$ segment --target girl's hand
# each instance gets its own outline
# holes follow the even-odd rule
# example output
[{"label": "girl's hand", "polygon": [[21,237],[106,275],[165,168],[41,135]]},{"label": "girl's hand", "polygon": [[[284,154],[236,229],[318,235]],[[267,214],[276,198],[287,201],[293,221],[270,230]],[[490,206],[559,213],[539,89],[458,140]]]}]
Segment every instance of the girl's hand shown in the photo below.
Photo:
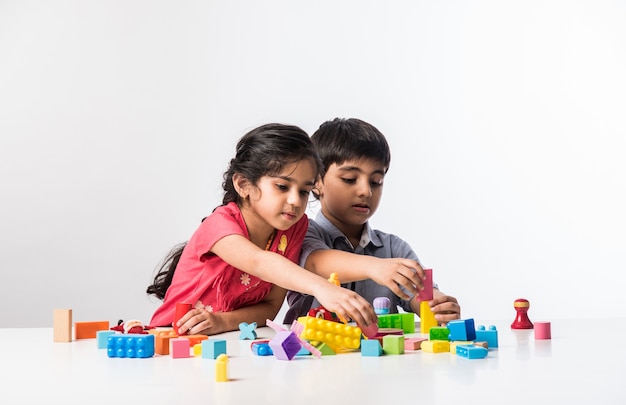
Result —
[{"label": "girl's hand", "polygon": [[373,308],[368,301],[355,292],[328,282],[320,285],[319,291],[315,292],[315,296],[319,301],[323,307],[332,312],[335,312],[340,318],[353,320],[362,327],[366,327],[377,322],[377,317]]},{"label": "girl's hand", "polygon": [[422,268],[417,261],[409,259],[399,258],[386,258],[384,259],[376,258],[375,265],[368,267],[368,277],[380,285],[385,286],[402,299],[409,300],[414,296],[419,294],[419,292],[423,287],[423,281],[425,274]]},{"label": "girl's hand", "polygon": [[200,334],[207,335],[213,335],[227,331],[219,313],[213,313],[206,310],[206,309],[197,308],[189,311],[178,321],[177,325],[173,325],[179,335],[186,333],[192,335]]},{"label": "girl's hand", "polygon": [[435,318],[441,326],[445,326],[449,321],[453,320],[460,319],[461,313],[460,306],[455,298],[444,294],[435,289],[434,292],[434,298],[429,303],[432,311],[435,315]]}]

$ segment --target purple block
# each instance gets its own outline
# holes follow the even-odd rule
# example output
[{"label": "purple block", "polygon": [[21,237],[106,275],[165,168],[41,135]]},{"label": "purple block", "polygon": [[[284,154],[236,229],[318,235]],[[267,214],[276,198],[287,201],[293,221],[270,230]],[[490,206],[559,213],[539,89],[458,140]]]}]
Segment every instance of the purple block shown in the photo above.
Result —
[{"label": "purple block", "polygon": [[302,346],[299,339],[293,331],[280,331],[270,340],[269,344],[275,357],[281,360],[291,360],[300,350]]}]

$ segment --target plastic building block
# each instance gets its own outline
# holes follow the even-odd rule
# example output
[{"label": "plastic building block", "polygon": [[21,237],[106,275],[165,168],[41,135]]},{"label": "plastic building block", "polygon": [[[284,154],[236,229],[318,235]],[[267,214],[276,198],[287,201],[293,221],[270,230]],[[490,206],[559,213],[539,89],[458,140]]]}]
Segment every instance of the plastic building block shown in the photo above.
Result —
[{"label": "plastic building block", "polygon": [[446,327],[439,326],[435,326],[430,329],[429,334],[429,340],[450,340],[449,338],[450,334],[450,330]]},{"label": "plastic building block", "polygon": [[534,335],[536,340],[547,340],[551,339],[551,326],[550,322],[536,322],[534,325]]},{"label": "plastic building block", "polygon": [[464,357],[470,359],[477,359],[486,357],[488,353],[488,350],[482,347],[475,346],[471,345],[458,345],[456,348],[456,354],[461,357]]},{"label": "plastic building block", "polygon": [[203,340],[207,340],[208,339],[208,335],[184,335],[178,337],[183,338],[189,340],[189,343],[191,347],[195,346],[196,344],[200,344]]},{"label": "plastic building block", "polygon": [[395,335],[388,335],[383,337],[383,352],[386,354],[404,354],[404,337]]},{"label": "plastic building block", "polygon": [[456,354],[457,352],[456,350],[457,346],[464,345],[474,345],[474,342],[472,341],[450,341],[450,353]]},{"label": "plastic building block", "polygon": [[479,325],[476,331],[476,341],[486,341],[489,348],[498,348],[498,336],[496,327],[494,325],[490,325],[488,331],[483,325]]},{"label": "plastic building block", "polygon": [[186,339],[178,337],[179,338],[174,338],[170,339],[170,353],[173,358],[186,358],[191,357],[190,352],[190,340]]},{"label": "plastic building block", "polygon": [[366,327],[361,327],[362,333],[368,338],[374,338],[378,335],[379,328],[377,323],[373,323]]},{"label": "plastic building block", "polygon": [[533,324],[530,320],[527,313],[530,305],[528,300],[521,298],[514,301],[514,307],[516,311],[516,317],[511,325],[511,329],[533,329]]},{"label": "plastic building block", "polygon": [[386,314],[378,316],[378,324],[379,328],[397,328],[402,329],[404,333],[415,333],[415,317],[413,313],[397,313],[395,314]]},{"label": "plastic building block", "polygon": [[133,334],[129,335],[121,334],[114,334],[107,337],[107,353],[108,357],[129,358],[146,358],[154,356],[155,336],[148,334]]},{"label": "plastic building block", "polygon": [[420,304],[420,332],[423,334],[429,334],[430,328],[437,326],[438,324],[435,318],[434,314],[431,310],[428,301],[421,301]]},{"label": "plastic building block", "polygon": [[269,340],[264,340],[260,341],[256,341],[251,343],[251,349],[254,354],[258,356],[268,356],[273,355],[272,349],[271,348],[269,344]]},{"label": "plastic building block", "polygon": [[406,351],[413,351],[420,350],[421,348],[421,344],[423,341],[427,341],[429,339],[423,338],[419,338],[416,337],[412,338],[405,338],[404,343],[405,352]]},{"label": "plastic building block", "polygon": [[471,317],[470,319],[460,320],[455,320],[448,322],[446,326],[450,331],[449,340],[454,341],[472,341],[476,339],[475,326],[474,321]]},{"label": "plastic building block", "polygon": [[165,331],[157,332],[156,336],[155,353],[162,355],[169,355],[170,351],[170,339],[178,337],[177,333],[173,330],[169,330]]},{"label": "plastic building block", "polygon": [[379,341],[374,339],[373,340],[361,340],[361,355],[365,357],[378,357],[383,355],[383,349]]},{"label": "plastic building block", "polygon": [[316,348],[321,354],[323,356],[336,355],[336,352],[332,347],[325,343],[319,343]]},{"label": "plastic building block", "polygon": [[55,309],[53,313],[53,342],[72,342],[72,309]]},{"label": "plastic building block", "polygon": [[427,340],[422,342],[421,347],[422,351],[433,353],[437,353],[450,352],[450,342],[441,340]]},{"label": "plastic building block", "polygon": [[300,350],[302,346],[296,334],[292,331],[280,331],[270,340],[269,344],[275,357],[281,360],[291,360]]},{"label": "plastic building block", "polygon": [[390,310],[391,302],[389,298],[385,297],[378,297],[373,300],[373,306],[376,314],[379,315],[389,314]]},{"label": "plastic building block", "polygon": [[334,349],[336,347],[352,349],[357,349],[360,347],[361,335],[361,330],[359,327],[305,316],[298,318],[298,323],[302,325],[302,330],[299,335],[302,338],[311,341],[326,343]]},{"label": "plastic building block", "polygon": [[[291,330],[295,333],[299,340],[302,347],[308,350],[312,354],[319,358],[322,356],[321,352],[310,343],[302,338],[300,336],[304,330],[304,326],[295,320],[291,326]],[[278,332],[288,330],[276,323],[271,320],[267,319],[265,324]]]},{"label": "plastic building block", "polygon": [[227,351],[227,345],[226,340],[222,339],[208,339],[201,342],[202,348],[202,358],[209,359],[216,359],[222,354],[226,355]]},{"label": "plastic building block", "polygon": [[97,344],[97,348],[100,349],[107,349],[108,345],[108,337],[115,334],[115,332],[113,331],[107,330],[109,331],[97,331],[96,336]]},{"label": "plastic building block", "polygon": [[257,338],[257,334],[255,330],[257,328],[257,324],[258,323],[254,322],[250,324],[243,322],[239,324],[239,328],[241,332],[239,338],[241,340],[249,339],[250,340],[254,340]]},{"label": "plastic building block", "polygon": [[202,352],[202,347],[201,343],[196,343],[198,344],[194,344],[192,348],[192,352],[195,358],[201,356]]},{"label": "plastic building block", "polygon": [[225,354],[220,354],[216,360],[216,375],[215,373],[216,382],[227,382],[229,378],[228,377],[228,356]]},{"label": "plastic building block", "polygon": [[[177,303],[176,305],[174,318],[173,323],[175,329],[178,330],[177,322],[188,312],[193,308],[192,304],[186,303]],[[189,332],[184,332],[183,335],[188,333]]]},{"label": "plastic building block", "polygon": [[420,291],[417,299],[420,301],[429,301],[433,299],[433,284],[432,269],[423,269],[425,276],[423,280],[423,284],[424,288]]},{"label": "plastic building block", "polygon": [[109,321],[96,321],[94,322],[76,322],[74,326],[75,326],[75,339],[85,339],[96,338],[97,331],[104,330],[109,330]]}]

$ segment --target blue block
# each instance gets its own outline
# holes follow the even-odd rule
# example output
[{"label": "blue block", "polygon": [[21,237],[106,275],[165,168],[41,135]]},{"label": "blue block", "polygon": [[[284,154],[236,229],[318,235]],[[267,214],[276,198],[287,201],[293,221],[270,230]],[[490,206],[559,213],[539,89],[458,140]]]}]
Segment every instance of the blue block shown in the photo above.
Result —
[{"label": "blue block", "polygon": [[494,325],[490,325],[489,330],[486,330],[484,326],[480,325],[476,331],[476,339],[474,340],[481,341],[486,341],[488,345],[489,349],[496,348],[498,347],[498,337],[496,328]]},{"label": "blue block", "polygon": [[220,339],[210,339],[202,340],[202,358],[215,359],[221,354],[226,354],[226,340]]},{"label": "blue block", "polygon": [[256,343],[252,344],[251,348],[253,353],[258,356],[268,356],[273,355],[273,352],[271,348],[267,342],[262,342],[264,343]]},{"label": "blue block", "polygon": [[488,350],[482,347],[473,346],[469,345],[460,345],[456,347],[456,355],[470,359],[474,359],[483,358],[487,356]]},{"label": "blue block", "polygon": [[115,334],[115,332],[110,330],[102,330],[96,332],[97,346],[98,349],[107,349],[108,345],[108,337]]},{"label": "blue block", "polygon": [[476,339],[476,333],[474,321],[471,317],[470,319],[460,320],[455,320],[448,322],[447,326],[450,332],[449,340],[454,341],[472,341]]},{"label": "blue block", "polygon": [[107,351],[108,357],[129,358],[146,358],[154,356],[155,343],[155,339],[154,335],[148,334],[115,334],[108,336],[107,344]]},{"label": "blue block", "polygon": [[361,352],[362,356],[374,357],[383,356],[383,349],[378,339],[370,339],[368,340],[361,340]]}]

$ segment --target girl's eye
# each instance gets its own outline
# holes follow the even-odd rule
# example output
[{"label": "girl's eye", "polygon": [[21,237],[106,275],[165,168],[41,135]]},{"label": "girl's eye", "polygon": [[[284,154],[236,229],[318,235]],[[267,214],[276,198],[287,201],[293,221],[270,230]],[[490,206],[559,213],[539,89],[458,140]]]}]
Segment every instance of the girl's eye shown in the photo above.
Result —
[{"label": "girl's eye", "polygon": [[276,186],[279,190],[283,191],[287,191],[289,189],[288,186],[287,186],[283,184],[277,184]]},{"label": "girl's eye", "polygon": [[343,182],[344,182],[348,184],[354,184],[356,181],[356,179],[350,178],[342,178]]}]

